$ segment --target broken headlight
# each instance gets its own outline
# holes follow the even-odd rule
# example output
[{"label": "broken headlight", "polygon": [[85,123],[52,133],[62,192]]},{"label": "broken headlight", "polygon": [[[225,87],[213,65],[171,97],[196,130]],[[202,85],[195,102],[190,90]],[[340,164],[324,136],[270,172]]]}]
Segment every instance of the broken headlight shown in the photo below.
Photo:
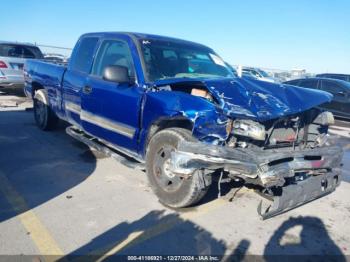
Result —
[{"label": "broken headlight", "polygon": [[251,138],[255,140],[265,140],[265,139],[266,134],[265,127],[257,122],[250,120],[235,120],[233,123],[233,134],[247,137]]}]

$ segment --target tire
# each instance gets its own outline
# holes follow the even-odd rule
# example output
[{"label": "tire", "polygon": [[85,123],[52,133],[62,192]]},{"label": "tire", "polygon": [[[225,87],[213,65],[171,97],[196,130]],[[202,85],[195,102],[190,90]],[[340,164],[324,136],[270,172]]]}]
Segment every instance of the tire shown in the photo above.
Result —
[{"label": "tire", "polygon": [[35,94],[33,99],[34,115],[35,121],[38,127],[42,130],[49,131],[47,130],[52,130],[57,126],[58,120],[57,116],[55,114],[49,106],[47,93],[45,89],[40,89],[35,92]]},{"label": "tire", "polygon": [[195,172],[192,176],[186,179],[172,173],[168,170],[167,166],[170,160],[170,153],[176,149],[180,141],[195,141],[190,131],[180,128],[169,128],[156,133],[151,139],[147,147],[146,160],[146,171],[150,185],[161,203],[167,206],[174,208],[186,207],[195,204],[206,194],[211,183],[211,176],[204,177],[204,175],[199,171]]}]

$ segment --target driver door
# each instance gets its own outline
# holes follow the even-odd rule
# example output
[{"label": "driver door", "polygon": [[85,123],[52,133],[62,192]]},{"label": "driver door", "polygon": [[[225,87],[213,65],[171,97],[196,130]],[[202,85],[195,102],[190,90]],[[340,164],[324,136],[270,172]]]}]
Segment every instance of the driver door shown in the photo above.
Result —
[{"label": "driver door", "polygon": [[[102,40],[93,65],[92,70],[86,85],[82,91],[82,111],[81,118],[83,129],[87,132],[112,144],[129,149],[136,152],[137,142],[137,135],[139,131],[139,115],[141,101],[144,90],[136,84],[134,64],[129,44],[125,41],[120,39],[106,39]],[[104,80],[103,77],[103,72],[106,67],[111,65],[117,65],[127,67],[130,78],[134,84],[121,84]]]}]

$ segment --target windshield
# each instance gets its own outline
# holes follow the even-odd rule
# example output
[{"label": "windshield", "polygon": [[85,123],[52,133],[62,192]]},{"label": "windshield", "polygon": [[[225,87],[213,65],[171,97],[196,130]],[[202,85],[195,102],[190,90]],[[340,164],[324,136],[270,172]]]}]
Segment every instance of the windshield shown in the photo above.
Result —
[{"label": "windshield", "polygon": [[257,77],[257,78],[261,76],[255,71],[247,70],[248,69],[243,69],[242,72],[243,75]]},{"label": "windshield", "polygon": [[14,44],[0,44],[0,56],[8,57],[27,58],[41,59],[43,56],[39,48],[35,46],[30,46]]},{"label": "windshield", "polygon": [[258,70],[259,73],[264,77],[269,77],[269,76],[266,72],[262,70]]},{"label": "windshield", "polygon": [[150,81],[172,78],[206,78],[229,77],[234,77],[230,69],[225,64],[223,60],[209,49],[195,45],[185,44],[175,42],[143,39],[140,42],[142,49],[142,53],[146,68],[146,78]]}]

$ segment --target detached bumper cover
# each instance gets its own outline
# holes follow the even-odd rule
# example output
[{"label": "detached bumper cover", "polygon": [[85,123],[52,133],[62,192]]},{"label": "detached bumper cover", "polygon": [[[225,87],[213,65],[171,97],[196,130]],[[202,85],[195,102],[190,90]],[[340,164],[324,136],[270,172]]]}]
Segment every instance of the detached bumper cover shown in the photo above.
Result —
[{"label": "detached bumper cover", "polygon": [[237,176],[242,177],[247,181],[261,186],[267,189],[277,187],[281,189],[279,194],[273,194],[272,205],[263,210],[262,205],[259,206],[259,214],[265,219],[320,197],[333,191],[339,185],[341,172],[340,168],[343,154],[342,148],[337,145],[333,145],[321,147],[314,149],[298,149],[270,150],[252,149],[232,148],[205,144],[200,142],[183,142],[178,145],[177,151],[172,152],[171,161],[171,167],[172,171],[183,176],[191,176],[193,172],[199,169],[206,169],[213,170],[221,168],[230,173]]},{"label": "detached bumper cover", "polygon": [[340,183],[340,178],[341,170],[337,168],[330,172],[322,175],[314,176],[310,177],[303,181],[299,181],[295,184],[291,184],[285,187],[282,187],[282,191],[280,195],[275,196],[271,199],[272,203],[270,202],[267,206],[263,207],[263,201],[261,201],[258,207],[258,212],[262,219],[266,219],[287,211],[294,208],[333,192]]}]

